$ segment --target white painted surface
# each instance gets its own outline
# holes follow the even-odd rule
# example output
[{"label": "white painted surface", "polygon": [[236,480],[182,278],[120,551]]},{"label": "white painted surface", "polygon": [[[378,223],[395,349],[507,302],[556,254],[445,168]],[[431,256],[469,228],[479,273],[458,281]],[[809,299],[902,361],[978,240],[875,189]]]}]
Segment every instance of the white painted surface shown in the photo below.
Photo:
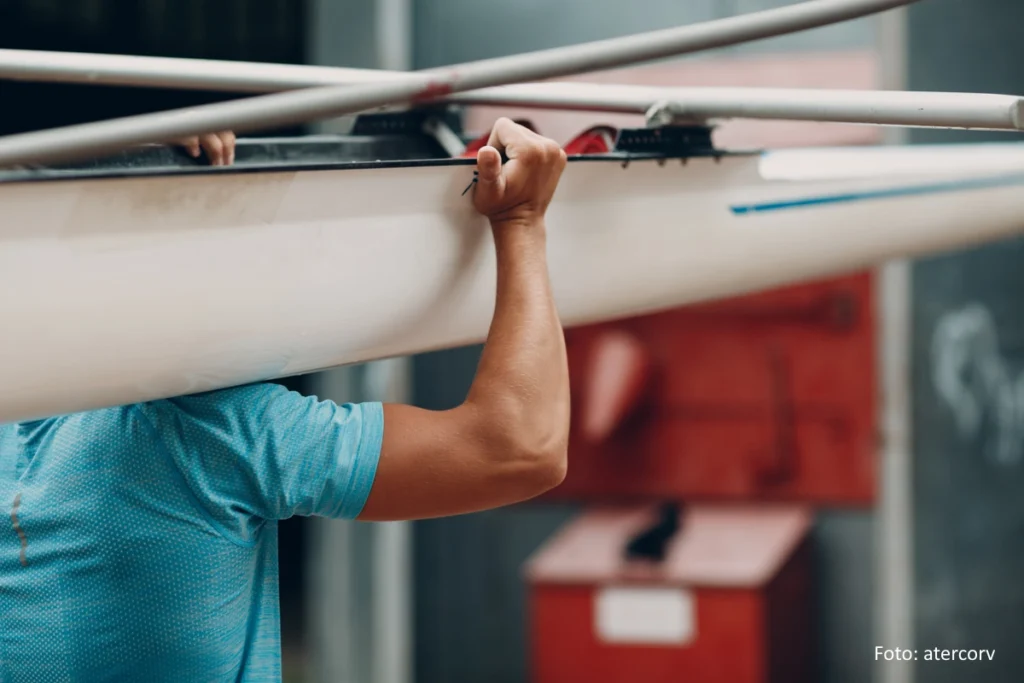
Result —
[{"label": "white painted surface", "polygon": [[694,597],[690,591],[679,588],[639,587],[607,587],[599,590],[594,597],[595,626],[598,638],[606,643],[640,645],[668,645],[681,646],[693,641],[697,634],[697,628]]},{"label": "white painted surface", "polygon": [[[494,252],[488,228],[462,193],[472,178],[471,165],[263,173],[218,173],[190,176],[0,184],[0,311],[6,324],[0,343],[0,420],[10,421],[182,394],[367,360],[480,341],[494,311]],[[549,254],[555,295],[564,323],[570,325],[640,313],[869,266],[885,259],[959,247],[1018,233],[1024,226],[1024,196],[1019,183],[736,215],[729,207],[968,179],[979,174],[961,173],[931,157],[899,176],[888,176],[883,162],[877,175],[846,180],[764,182],[758,174],[758,156],[678,163],[578,161],[570,164],[549,213]],[[1005,152],[1024,171],[1023,147]]]},{"label": "white painted surface", "polygon": [[[963,145],[919,145],[907,146],[897,143],[882,147],[854,146],[827,148],[793,149],[764,153],[759,172],[766,180],[811,181],[901,176],[921,173],[975,176],[1019,171],[1024,157],[1024,145],[1010,142]],[[885,129],[886,138],[901,140],[907,131],[900,129]]]}]

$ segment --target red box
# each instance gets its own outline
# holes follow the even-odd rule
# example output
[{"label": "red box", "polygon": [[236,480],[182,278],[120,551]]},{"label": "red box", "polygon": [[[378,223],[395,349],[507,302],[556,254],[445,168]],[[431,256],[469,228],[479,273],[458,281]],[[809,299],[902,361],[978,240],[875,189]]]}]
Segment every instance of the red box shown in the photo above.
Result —
[{"label": "red box", "polygon": [[875,496],[876,426],[876,329],[871,274],[864,273],[703,305],[566,331],[572,387],[573,409],[568,476],[550,497],[599,502],[646,502],[653,499],[712,500],[749,500],[870,505]]},{"label": "red box", "polygon": [[808,535],[810,516],[805,510],[787,507],[700,507],[689,508],[662,564],[639,566],[621,559],[625,542],[654,518],[649,510],[600,510],[584,514],[551,539],[528,564],[532,660],[533,683],[662,683],[685,681],[697,683],[803,683],[813,680],[811,604],[812,588]]}]

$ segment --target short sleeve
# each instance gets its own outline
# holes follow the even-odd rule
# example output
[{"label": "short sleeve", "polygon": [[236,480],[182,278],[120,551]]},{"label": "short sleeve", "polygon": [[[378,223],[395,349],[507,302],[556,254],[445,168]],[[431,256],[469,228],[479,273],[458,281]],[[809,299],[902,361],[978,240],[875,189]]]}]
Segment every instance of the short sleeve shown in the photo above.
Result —
[{"label": "short sleeve", "polygon": [[192,492],[216,524],[225,525],[228,532],[250,539],[254,522],[304,515],[354,519],[361,511],[373,486],[383,435],[383,411],[380,403],[342,404],[307,397],[274,384],[258,384],[143,404],[140,408],[169,455],[173,459]]}]

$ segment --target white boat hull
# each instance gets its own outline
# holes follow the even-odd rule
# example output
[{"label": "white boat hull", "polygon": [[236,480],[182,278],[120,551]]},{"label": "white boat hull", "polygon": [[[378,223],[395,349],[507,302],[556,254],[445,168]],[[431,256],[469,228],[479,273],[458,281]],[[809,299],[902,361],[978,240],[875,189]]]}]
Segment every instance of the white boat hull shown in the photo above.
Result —
[{"label": "white boat hull", "polygon": [[[473,175],[469,165],[445,164],[410,167],[239,173],[0,183],[0,387],[0,421],[14,421],[190,393],[368,360],[482,341],[494,307],[494,256],[489,230],[462,193]],[[1000,146],[928,151],[844,151],[744,156],[669,162],[581,160],[570,163],[549,214],[549,254],[555,296],[565,325],[611,319],[862,268],[889,259],[956,248],[1014,235],[1024,227],[1024,147]],[[762,178],[761,167],[778,179]]]}]

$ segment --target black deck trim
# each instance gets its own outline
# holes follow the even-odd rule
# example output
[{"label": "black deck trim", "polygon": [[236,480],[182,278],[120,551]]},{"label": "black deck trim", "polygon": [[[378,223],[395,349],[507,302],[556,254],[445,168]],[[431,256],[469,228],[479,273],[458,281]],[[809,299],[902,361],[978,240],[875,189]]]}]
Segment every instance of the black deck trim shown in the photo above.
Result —
[{"label": "black deck trim", "polygon": [[[252,138],[238,141],[235,164],[229,167],[210,167],[205,161],[193,159],[179,148],[156,145],[141,147],[104,159],[76,165],[0,170],[0,184],[92,179],[114,179],[278,172],[462,166],[475,165],[475,159],[445,157],[439,145],[429,136],[390,135],[369,136],[316,136],[297,138]],[[613,152],[606,154],[570,156],[570,162],[600,162],[627,165],[632,161],[653,160],[681,160],[680,156]],[[744,153],[719,152],[714,154],[698,154],[693,157],[725,157]]]}]

